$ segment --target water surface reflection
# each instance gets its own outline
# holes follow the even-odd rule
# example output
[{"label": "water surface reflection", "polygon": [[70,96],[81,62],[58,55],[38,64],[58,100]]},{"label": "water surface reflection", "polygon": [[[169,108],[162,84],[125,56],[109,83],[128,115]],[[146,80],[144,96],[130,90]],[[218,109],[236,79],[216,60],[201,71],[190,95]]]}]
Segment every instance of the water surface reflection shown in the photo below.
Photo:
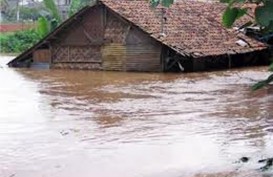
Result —
[{"label": "water surface reflection", "polygon": [[[270,89],[265,89],[252,93],[249,88],[255,81],[264,78],[269,74],[264,67],[205,73],[175,74],[103,72],[59,70],[46,70],[12,69],[5,67],[0,69],[0,160],[0,176],[7,177],[13,175],[20,177],[73,177],[77,176],[86,177],[94,176],[107,177],[162,177],[241,176],[264,176],[268,175],[255,170],[262,166],[256,162],[260,158],[273,156],[272,149],[273,142],[272,95]],[[249,164],[235,163],[242,156],[247,156],[251,158]],[[0,61],[1,67],[10,58],[2,57]]]}]

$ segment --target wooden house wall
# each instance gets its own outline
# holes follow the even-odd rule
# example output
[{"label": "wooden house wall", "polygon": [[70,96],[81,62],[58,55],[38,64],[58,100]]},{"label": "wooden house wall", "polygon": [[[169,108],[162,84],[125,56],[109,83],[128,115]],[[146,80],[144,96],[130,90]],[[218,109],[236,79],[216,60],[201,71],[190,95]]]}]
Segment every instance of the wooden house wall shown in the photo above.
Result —
[{"label": "wooden house wall", "polygon": [[126,67],[127,71],[163,71],[163,69],[161,61],[161,53],[162,49],[161,44],[160,44],[149,36],[135,27],[131,27],[126,39],[126,44],[127,58]]},{"label": "wooden house wall", "polygon": [[103,9],[100,5],[91,9],[81,17],[77,17],[76,21],[65,30],[61,34],[57,35],[57,40],[53,43],[52,48],[52,68],[67,68],[90,69],[101,69],[101,48],[103,44],[104,29],[103,22]]},{"label": "wooden house wall", "polygon": [[92,8],[85,14],[81,17],[77,17],[76,21],[56,36],[56,40],[52,44],[51,50],[52,56],[51,64],[52,68],[103,69],[102,70],[131,71],[162,71],[160,58],[161,54],[161,45],[153,39],[147,34],[115,14],[109,11],[101,5]]},{"label": "wooden house wall", "polygon": [[46,49],[37,49],[39,50],[35,50],[33,53],[33,62],[40,63],[48,63],[50,62],[51,54],[50,50]]},{"label": "wooden house wall", "polygon": [[102,63],[103,70],[111,70],[124,71],[126,70],[125,66],[126,62],[126,46],[125,41],[126,37],[126,33],[128,26],[128,24],[121,22],[119,18],[114,17],[112,13],[105,11],[105,15],[106,19],[104,41],[105,42],[102,51],[102,55],[103,65]]},{"label": "wooden house wall", "polygon": [[161,63],[160,59],[161,51],[161,45],[156,42],[156,41],[139,29],[120,18],[116,16],[110,12],[106,12],[106,16],[105,41],[102,51],[102,58],[103,62],[102,66],[104,70],[134,71],[162,71]]}]

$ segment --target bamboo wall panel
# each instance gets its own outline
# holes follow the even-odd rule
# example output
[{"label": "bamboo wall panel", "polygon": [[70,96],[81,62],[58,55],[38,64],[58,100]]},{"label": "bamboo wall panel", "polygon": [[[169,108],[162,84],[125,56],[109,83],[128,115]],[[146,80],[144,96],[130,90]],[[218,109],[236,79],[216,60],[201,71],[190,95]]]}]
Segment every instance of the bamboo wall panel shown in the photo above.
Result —
[{"label": "bamboo wall panel", "polygon": [[[58,41],[53,44],[52,50],[53,56],[52,54],[53,63],[76,63],[92,63],[96,63],[101,62],[102,57],[101,52],[101,48],[103,41],[104,34],[103,23],[103,8],[100,6],[93,8],[89,11],[85,13],[82,17],[78,17],[73,24],[69,28],[65,29],[63,33],[58,36]],[[64,66],[63,64],[58,67]],[[72,67],[69,65],[70,69]]]},{"label": "bamboo wall panel", "polygon": [[54,63],[69,62],[75,62],[73,63],[82,62],[101,62],[101,47],[99,46],[62,46],[60,47],[54,47],[53,50]]},{"label": "bamboo wall panel", "polygon": [[68,46],[64,47],[66,46],[55,46],[53,47],[52,48],[52,55],[53,63],[57,62],[68,61],[69,61],[69,48]]},{"label": "bamboo wall panel", "polygon": [[129,25],[120,21],[119,19],[113,16],[113,14],[108,12],[107,15],[107,20],[104,39],[105,39],[105,44],[102,50],[102,57],[103,63],[102,65],[104,70],[125,70],[126,49],[125,44],[126,34],[126,30],[127,30]]},{"label": "bamboo wall panel", "polygon": [[116,43],[125,44],[126,34],[127,29],[128,31],[129,25],[129,24],[123,22],[112,14],[113,13],[108,12],[106,15],[107,22],[106,25],[105,33],[104,38],[106,43]]},{"label": "bamboo wall panel", "polygon": [[103,10],[104,9],[99,6],[95,7],[86,13],[83,17],[76,20],[72,26],[68,29],[67,28],[66,34],[61,44],[64,45],[101,45],[103,41],[104,34],[103,17]]},{"label": "bamboo wall panel", "polygon": [[97,62],[101,61],[101,55],[100,46],[71,46],[69,52],[69,61],[72,62]]},{"label": "bamboo wall panel", "polygon": [[82,69],[89,70],[101,70],[102,68],[101,69],[101,64],[99,63],[53,63],[52,65],[51,63],[51,68],[58,69],[77,69],[84,70]]},{"label": "bamboo wall panel", "polygon": [[161,51],[161,45],[159,44],[147,34],[136,27],[108,11],[106,12],[102,7],[96,7],[88,12],[69,29],[63,35],[61,40],[53,45],[52,53],[53,63],[55,68],[94,68],[96,69],[100,68],[104,70],[129,71],[161,71],[161,63],[160,59]]}]

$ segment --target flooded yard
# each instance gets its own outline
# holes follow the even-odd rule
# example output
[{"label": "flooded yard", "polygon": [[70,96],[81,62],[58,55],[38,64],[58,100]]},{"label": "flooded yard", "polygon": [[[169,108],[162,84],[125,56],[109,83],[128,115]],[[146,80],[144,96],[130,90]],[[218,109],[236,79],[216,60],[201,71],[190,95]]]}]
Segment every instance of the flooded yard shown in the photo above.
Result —
[{"label": "flooded yard", "polygon": [[[263,166],[258,160],[273,156],[273,90],[265,89],[254,92],[250,91],[250,86],[260,79],[266,78],[269,74],[266,67],[249,68],[224,71],[182,74],[166,73],[134,73],[55,70],[19,69],[9,68],[4,65],[12,58],[2,56],[0,62],[0,177],[206,177],[268,177],[273,176],[273,170],[262,171],[258,169]],[[249,157],[249,162],[243,163],[238,160],[242,157]]]}]

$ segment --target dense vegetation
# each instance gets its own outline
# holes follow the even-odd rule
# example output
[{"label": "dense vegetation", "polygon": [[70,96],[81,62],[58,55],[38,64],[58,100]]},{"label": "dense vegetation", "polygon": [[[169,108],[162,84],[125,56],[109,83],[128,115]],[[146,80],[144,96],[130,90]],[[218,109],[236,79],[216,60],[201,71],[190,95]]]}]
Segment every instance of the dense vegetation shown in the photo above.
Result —
[{"label": "dense vegetation", "polygon": [[[59,10],[54,0],[43,0],[42,5],[38,1],[39,5],[36,8],[20,7],[21,20],[32,20],[36,21],[37,27],[36,29],[26,30],[18,32],[4,33],[0,34],[0,53],[20,53],[24,51],[32,46],[45,36],[51,31],[53,30],[64,20],[60,14]],[[92,2],[94,0],[72,0],[71,3],[68,15],[71,16],[83,7]],[[16,9],[11,9],[8,13],[8,19],[6,20],[12,21],[16,20]]]},{"label": "dense vegetation", "polygon": [[40,36],[34,29],[30,29],[32,30],[27,30],[10,33],[8,33],[0,34],[0,52],[3,53],[19,53],[29,48],[39,41],[41,37]]}]

